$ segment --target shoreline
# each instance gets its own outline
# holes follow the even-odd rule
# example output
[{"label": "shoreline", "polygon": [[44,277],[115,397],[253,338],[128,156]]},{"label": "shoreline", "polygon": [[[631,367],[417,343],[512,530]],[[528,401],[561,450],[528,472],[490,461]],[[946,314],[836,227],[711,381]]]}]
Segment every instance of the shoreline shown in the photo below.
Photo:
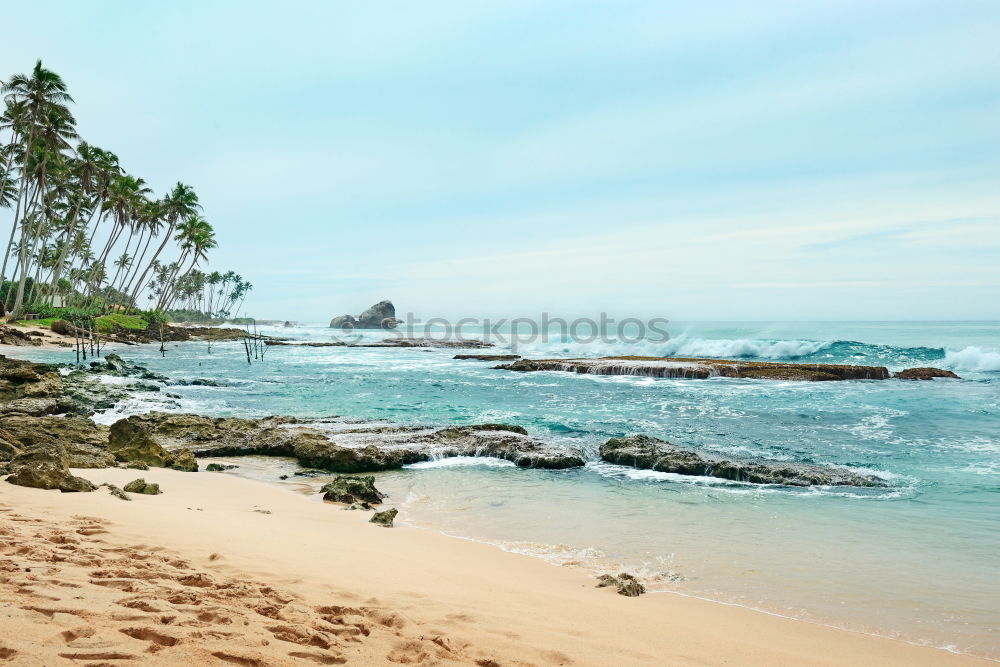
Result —
[{"label": "shoreline", "polygon": [[[73,471],[93,481],[123,485],[137,476],[162,485],[162,496],[134,495],[132,502],[124,503],[103,491],[71,495],[3,484],[0,492],[0,525],[7,526],[12,512],[36,519],[40,512],[51,527],[71,525],[80,514],[95,515],[103,521],[86,539],[111,550],[139,544],[156,553],[176,555],[211,575],[259,580],[276,589],[288,589],[301,606],[360,606],[369,614],[395,617],[356,645],[341,640],[318,652],[329,657],[359,649],[354,659],[385,661],[404,643],[416,656],[475,664],[475,660],[545,664],[680,663],[697,656],[702,663],[777,664],[988,664],[987,659],[801,621],[751,609],[678,594],[625,598],[595,586],[591,576],[477,542],[404,525],[388,530],[367,523],[366,513],[346,511],[273,484],[228,475],[194,474],[164,469],[143,471],[110,468]],[[198,651],[213,647],[191,632],[208,633],[203,627],[161,623],[157,630],[177,642],[169,645],[123,635],[113,612],[85,608],[87,624],[99,636],[124,642],[118,650],[138,655],[155,646],[156,662],[198,658]],[[82,617],[22,610],[11,615],[12,637],[48,633],[34,648],[6,638],[0,642],[25,664],[67,651],[59,630]],[[33,606],[88,605],[75,589],[44,582],[32,594],[61,598]],[[140,577],[117,576],[119,593],[133,586],[152,607],[166,607],[165,592],[150,590]],[[241,656],[281,665],[279,650],[295,648],[287,640],[246,648],[259,654]],[[45,571],[47,581],[60,581],[57,571]],[[12,598],[24,607],[33,601],[23,596]],[[137,615],[126,623],[155,620]],[[268,631],[262,624],[256,631],[265,639]]]},{"label": "shoreline", "polygon": [[[809,625],[813,625],[849,635],[859,635],[865,637],[871,637],[895,643],[899,643],[923,649],[942,651],[947,652],[947,649],[936,649],[930,646],[923,645],[910,642],[905,639],[900,639],[873,634],[859,633],[853,630],[847,630],[838,628],[834,625],[826,625],[820,622],[809,620],[798,620],[793,617],[785,616],[763,609],[757,609],[753,607],[736,604],[720,600],[715,600],[673,591],[668,592],[676,592],[676,597],[700,601],[710,604],[726,606],[731,606],[749,613],[756,614],[762,614],[790,621],[796,623],[803,623]],[[527,558],[537,562],[544,567],[558,570],[558,568],[542,560],[526,555],[520,555],[515,552],[506,550],[498,545],[488,542],[462,537],[450,536],[443,532],[432,528],[429,532],[445,540],[459,540],[486,547],[492,550],[499,551],[510,556],[517,558]],[[96,469],[76,470],[75,472],[83,477],[97,481],[100,479],[99,475],[115,472],[119,469],[108,468],[106,469]],[[126,475],[139,476],[147,476],[152,481],[152,472],[140,472],[124,470],[120,470],[119,472]],[[961,653],[949,653],[952,655],[979,660],[989,661],[989,659]],[[99,495],[103,495],[105,491],[99,490],[97,494],[79,494],[74,497],[81,498],[86,496]],[[142,541],[147,542],[158,540],[155,536],[146,535]],[[24,348],[19,346],[18,350],[28,352],[32,350],[42,349],[38,347]],[[594,582],[588,575],[585,584],[580,585],[592,586]],[[268,571],[266,576],[282,576],[276,571]],[[326,510],[336,512],[338,507],[327,507]],[[172,547],[175,540],[171,539],[165,546]],[[604,594],[606,591],[598,591],[590,593],[593,595]],[[265,484],[277,488],[281,485],[272,483]],[[796,664],[803,664],[801,658],[796,658]],[[127,479],[121,481],[123,484],[133,478],[131,476]],[[835,663],[826,663],[818,662],[814,664],[837,664]],[[263,483],[255,480],[254,484],[261,484]],[[0,493],[0,503],[4,502]],[[5,484],[2,487],[14,488]],[[905,664],[914,664],[911,660]],[[107,352],[111,352],[113,348],[109,348]],[[266,559],[271,556],[262,555]],[[215,478],[220,476],[212,475],[211,477]],[[164,472],[173,473],[173,471],[162,471]],[[383,509],[387,508],[390,505],[385,505]],[[54,495],[59,495],[54,492],[50,492]],[[503,565],[502,568],[507,568],[507,565]],[[183,472],[178,474],[186,476]],[[350,512],[349,514],[362,514]],[[578,578],[581,576],[578,571]],[[5,490],[0,487],[0,491]],[[307,501],[310,499],[304,497]]]}]

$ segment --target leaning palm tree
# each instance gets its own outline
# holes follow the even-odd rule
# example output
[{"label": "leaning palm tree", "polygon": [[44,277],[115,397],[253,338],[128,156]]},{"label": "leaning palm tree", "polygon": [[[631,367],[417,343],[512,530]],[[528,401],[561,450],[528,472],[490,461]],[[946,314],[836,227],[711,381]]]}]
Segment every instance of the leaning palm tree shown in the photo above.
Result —
[{"label": "leaning palm tree", "polygon": [[[175,238],[180,244],[183,252],[175,270],[168,281],[168,287],[158,305],[158,309],[165,311],[173,299],[178,284],[187,279],[199,262],[207,258],[207,251],[217,246],[213,229],[207,221],[197,216],[193,216],[178,227],[178,234]],[[180,280],[176,278],[178,272],[188,258],[192,262]]]},{"label": "leaning palm tree", "polygon": [[164,199],[161,203],[161,213],[167,225],[163,240],[137,282],[130,298],[130,303],[134,304],[139,294],[145,286],[147,276],[154,266],[170,239],[179,222],[197,214],[201,208],[196,194],[190,186],[178,182],[173,189]]},{"label": "leaning palm tree", "polygon": [[[46,189],[46,175],[51,164],[58,160],[60,152],[68,145],[67,140],[75,136],[75,122],[66,104],[73,101],[60,75],[44,68],[39,59],[30,75],[19,74],[12,77],[0,88],[7,104],[16,118],[12,118],[17,134],[24,137],[19,188],[15,204],[14,227],[21,223],[21,250],[18,257],[17,271],[21,275],[13,309],[15,316],[19,314],[23,301],[25,284],[29,272],[27,263],[32,253],[26,252],[26,241],[31,241],[32,252],[37,246],[39,227],[48,216],[49,194]],[[43,215],[36,218],[36,225],[24,224],[32,206],[41,204]]]}]

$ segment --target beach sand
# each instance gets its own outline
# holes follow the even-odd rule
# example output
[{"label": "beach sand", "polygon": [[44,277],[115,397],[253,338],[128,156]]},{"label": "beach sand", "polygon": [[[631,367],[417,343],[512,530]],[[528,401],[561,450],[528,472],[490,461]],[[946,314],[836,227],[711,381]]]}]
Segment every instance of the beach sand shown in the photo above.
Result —
[{"label": "beach sand", "polygon": [[7,324],[9,328],[28,334],[32,335],[40,341],[42,345],[14,345],[0,344],[0,354],[4,353],[8,350],[43,350],[57,349],[68,350],[74,344],[74,338],[71,336],[66,336],[53,332],[49,327],[33,325],[23,326],[16,326]]},{"label": "beach sand", "polygon": [[348,511],[282,487],[220,473],[185,473],[169,470],[100,469],[75,471],[93,481],[122,485],[139,476],[163,486],[162,496],[131,495],[132,502],[118,500],[102,488],[96,492],[67,494],[0,484],[0,660],[15,665],[235,664],[240,665],[333,664],[623,665],[953,665],[986,663],[974,658],[672,594],[625,598],[606,588],[597,590],[587,574],[480,544],[410,527],[382,528],[368,523],[369,512]]}]

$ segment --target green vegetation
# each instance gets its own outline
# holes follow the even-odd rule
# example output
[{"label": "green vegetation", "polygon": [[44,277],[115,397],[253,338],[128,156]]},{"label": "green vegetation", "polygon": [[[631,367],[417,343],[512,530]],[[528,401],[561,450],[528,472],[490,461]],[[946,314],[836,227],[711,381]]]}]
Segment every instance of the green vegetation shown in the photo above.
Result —
[{"label": "green vegetation", "polygon": [[50,327],[52,323],[63,318],[55,317],[51,317],[47,318],[30,320],[19,320],[13,323],[16,325],[24,327],[37,326],[48,328]]},{"label": "green vegetation", "polygon": [[167,312],[176,307],[195,308],[205,313],[228,316],[229,309],[239,305],[252,286],[233,272],[204,274],[199,268],[217,244],[212,226],[203,218],[198,197],[190,186],[180,182],[158,199],[142,178],[126,173],[115,154],[81,140],[69,105],[74,101],[61,77],[38,62],[28,74],[17,74],[0,83],[4,106],[0,118],[0,212],[11,210],[12,221],[0,269],[0,315],[10,312],[16,320],[29,313],[52,317],[92,319],[100,314],[135,311],[141,296],[148,300],[152,311]]},{"label": "green vegetation", "polygon": [[117,328],[137,330],[145,330],[149,324],[146,320],[136,316],[129,315],[122,313],[115,313],[96,318],[96,327],[99,332],[104,333],[111,333]]}]

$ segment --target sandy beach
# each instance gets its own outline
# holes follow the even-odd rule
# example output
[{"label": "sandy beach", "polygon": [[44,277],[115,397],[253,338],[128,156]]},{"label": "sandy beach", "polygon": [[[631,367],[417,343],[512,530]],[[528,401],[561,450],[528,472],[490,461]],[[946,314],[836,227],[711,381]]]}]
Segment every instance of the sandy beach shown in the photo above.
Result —
[{"label": "sandy beach", "polygon": [[170,470],[89,469],[75,472],[95,482],[122,485],[139,476],[161,485],[165,493],[124,502],[105,492],[70,494],[0,484],[0,576],[2,631],[0,659],[14,665],[101,664],[373,664],[584,665],[639,664],[842,665],[849,664],[914,665],[987,664],[975,658],[671,594],[624,598],[607,589],[595,589],[592,577],[488,546],[402,525],[388,530],[368,523],[368,513],[348,511],[278,486],[216,473],[186,473]]}]

